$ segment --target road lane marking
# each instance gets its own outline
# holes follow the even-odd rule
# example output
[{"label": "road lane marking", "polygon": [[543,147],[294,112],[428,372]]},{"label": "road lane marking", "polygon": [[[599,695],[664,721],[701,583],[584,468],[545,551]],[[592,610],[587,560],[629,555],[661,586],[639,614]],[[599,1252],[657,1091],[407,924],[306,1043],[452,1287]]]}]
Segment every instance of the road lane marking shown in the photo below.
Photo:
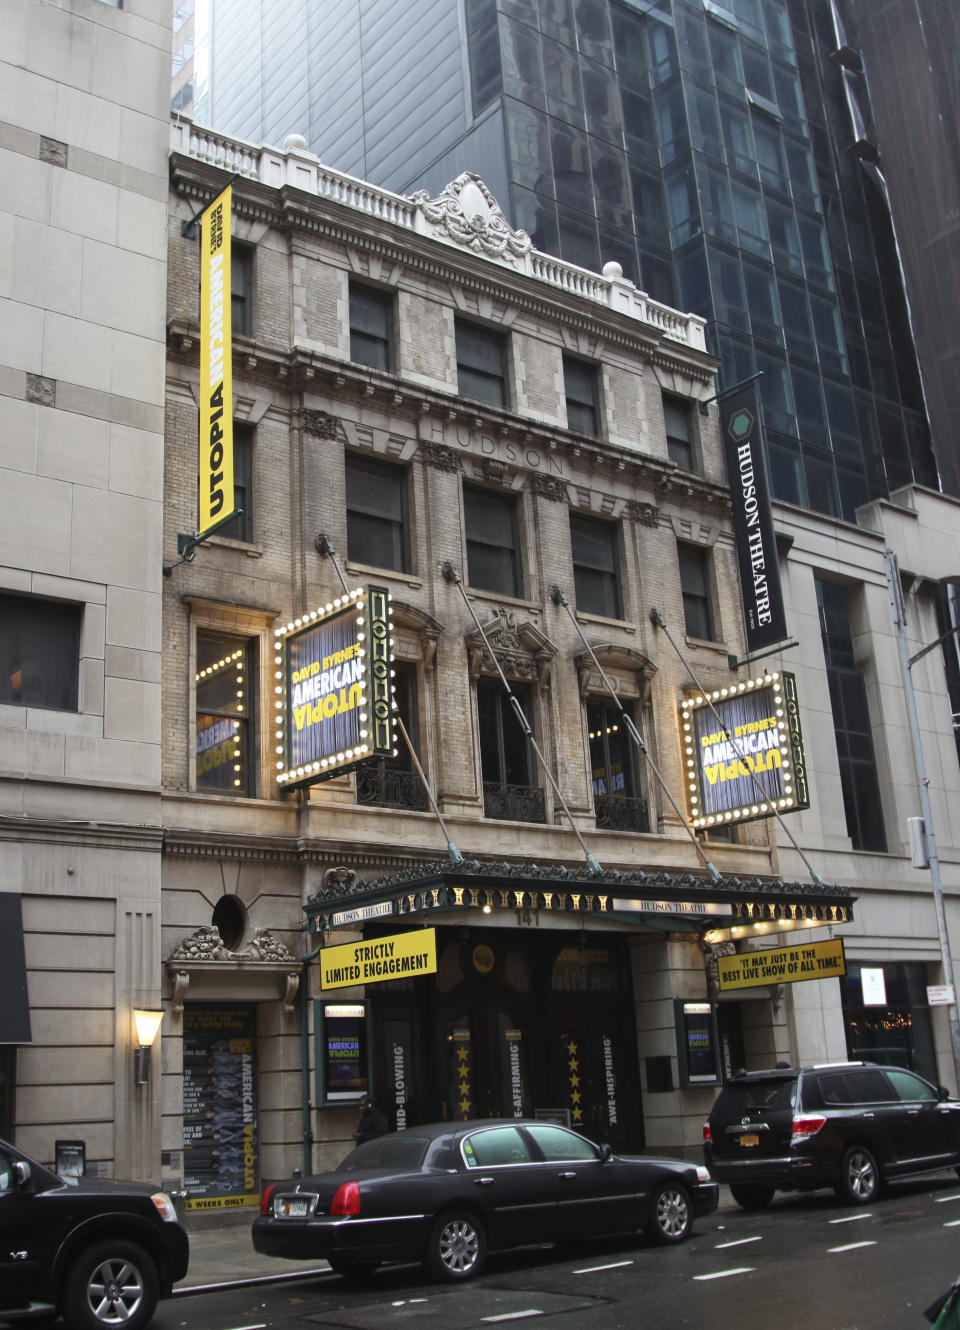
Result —
[{"label": "road lane marking", "polygon": [[841,1224],[860,1221],[861,1220],[873,1218],[872,1212],[862,1212],[855,1214],[831,1219],[828,1223],[835,1224]]},{"label": "road lane marking", "polygon": [[720,1244],[715,1244],[715,1250],[725,1250],[725,1249],[756,1242],[762,1240],[762,1235],[757,1235],[728,1241]]},{"label": "road lane marking", "polygon": [[861,1248],[878,1245],[876,1241],[866,1240],[828,1249],[829,1253],[841,1253]]},{"label": "road lane marking", "polygon": [[960,1219],[949,1221],[945,1222],[943,1226],[946,1227],[953,1227],[960,1226]]},{"label": "road lane marking", "polygon": [[755,1267],[738,1267],[732,1269],[705,1274],[693,1276],[694,1280],[699,1281],[706,1281],[728,1277],[744,1273],[749,1273],[754,1271]]},{"label": "road lane marking", "polygon": [[626,1260],[617,1262],[573,1270],[572,1274],[584,1274],[598,1272],[630,1266],[636,1263],[632,1260]]},{"label": "road lane marking", "polygon": [[960,1194],[952,1194],[954,1195],[934,1197],[935,1203],[941,1203],[960,1200]]},{"label": "road lane marking", "polygon": [[499,1322],[543,1315],[542,1309],[529,1309],[527,1310],[519,1311],[489,1316],[481,1318],[483,1322]]}]

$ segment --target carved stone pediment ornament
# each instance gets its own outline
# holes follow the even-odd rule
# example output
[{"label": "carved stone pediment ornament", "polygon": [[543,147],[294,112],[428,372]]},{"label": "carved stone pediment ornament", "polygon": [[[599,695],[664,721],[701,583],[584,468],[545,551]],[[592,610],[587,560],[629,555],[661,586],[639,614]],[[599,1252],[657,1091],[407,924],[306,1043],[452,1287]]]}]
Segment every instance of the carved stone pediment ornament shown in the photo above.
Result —
[{"label": "carved stone pediment ornament", "polygon": [[235,952],[226,947],[217,928],[206,924],[181,940],[169,955],[166,964],[173,985],[172,1008],[175,1013],[181,1013],[193,973],[207,972],[212,968],[251,973],[264,971],[276,973],[280,984],[280,996],[285,1012],[291,1013],[299,984],[299,962],[286,945],[280,941],[267,929],[256,929],[251,940],[242,950]]},{"label": "carved stone pediment ornament", "polygon": [[[635,649],[607,643],[593,645],[593,651],[607,677],[622,700],[637,699],[645,703],[648,698],[651,684],[657,668],[645,655]],[[585,700],[590,695],[602,696],[606,691],[606,687],[588,651],[584,650],[574,657],[581,699]]]},{"label": "carved stone pediment ornament", "polygon": [[524,231],[514,229],[505,218],[496,200],[476,173],[464,172],[448,185],[437,198],[431,200],[426,190],[419,190],[411,196],[411,201],[438,238],[444,238],[485,257],[516,263],[527,255],[532,247],[531,237]]},{"label": "carved stone pediment ornament", "polygon": [[[492,620],[483,625],[483,630],[497,661],[507,678],[525,682],[547,683],[550,664],[557,651],[556,646],[530,622],[517,624],[513,613],[501,607]],[[488,651],[480,632],[476,630],[466,636],[471,677],[496,674],[496,664]]]}]

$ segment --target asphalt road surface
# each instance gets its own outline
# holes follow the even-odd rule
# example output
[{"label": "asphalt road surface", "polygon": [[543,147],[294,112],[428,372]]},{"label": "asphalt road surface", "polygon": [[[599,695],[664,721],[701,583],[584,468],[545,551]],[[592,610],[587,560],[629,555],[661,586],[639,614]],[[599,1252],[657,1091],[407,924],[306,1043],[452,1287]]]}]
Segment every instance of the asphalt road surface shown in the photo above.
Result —
[{"label": "asphalt road surface", "polygon": [[151,1330],[457,1330],[482,1330],[532,1321],[555,1330],[677,1330],[925,1330],[924,1308],[960,1274],[960,1179],[945,1173],[932,1180],[895,1185],[878,1203],[862,1209],[845,1207],[828,1191],[802,1197],[778,1196],[769,1210],[753,1215],[728,1203],[707,1220],[698,1221],[691,1242],[669,1250],[627,1240],[587,1241],[575,1248],[530,1250],[489,1259],[484,1276],[463,1286],[429,1285],[418,1266],[381,1270],[363,1287],[352,1287],[333,1274],[307,1280],[180,1294],[158,1309]]}]

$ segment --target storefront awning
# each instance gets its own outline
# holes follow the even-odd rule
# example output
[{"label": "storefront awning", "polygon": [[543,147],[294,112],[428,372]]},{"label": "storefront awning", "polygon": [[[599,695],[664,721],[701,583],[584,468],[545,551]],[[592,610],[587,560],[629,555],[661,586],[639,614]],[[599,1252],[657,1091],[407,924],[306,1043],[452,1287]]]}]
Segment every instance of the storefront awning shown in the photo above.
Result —
[{"label": "storefront awning", "polygon": [[32,1042],[27,984],[20,895],[13,893],[0,893],[0,1045],[20,1045]]},{"label": "storefront awning", "polygon": [[753,932],[781,932],[852,921],[854,896],[846,889],[821,883],[787,883],[777,879],[710,878],[693,874],[606,871],[592,875],[588,869],[498,862],[422,863],[373,881],[351,881],[348,874],[334,875],[336,880],[308,899],[304,907],[311,933],[357,927],[369,922],[428,916],[442,922],[443,914],[479,911],[484,915],[529,910],[630,923],[646,928],[705,933],[712,942]]}]

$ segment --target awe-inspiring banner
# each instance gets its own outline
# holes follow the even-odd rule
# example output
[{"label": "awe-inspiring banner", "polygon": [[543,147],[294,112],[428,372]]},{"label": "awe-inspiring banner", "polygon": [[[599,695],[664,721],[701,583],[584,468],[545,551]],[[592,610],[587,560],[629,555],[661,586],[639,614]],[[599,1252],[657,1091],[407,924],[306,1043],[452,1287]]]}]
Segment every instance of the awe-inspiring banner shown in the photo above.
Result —
[{"label": "awe-inspiring banner", "polygon": [[783,641],[787,633],[770,501],[764,464],[756,385],[752,383],[719,399],[720,419],[731,496],[748,654]]},{"label": "awe-inspiring banner", "polygon": [[283,682],[277,689],[277,738],[282,740],[282,757],[277,763],[277,779],[282,788],[328,779],[373,757],[394,755],[391,670],[392,655],[389,595],[385,587],[370,586],[354,591],[276,631],[276,672]]},{"label": "awe-inspiring banner", "polygon": [[203,535],[228,519],[235,511],[232,413],[231,234],[232,187],[228,186],[203,213],[201,219],[199,488],[198,515],[198,535]]}]

